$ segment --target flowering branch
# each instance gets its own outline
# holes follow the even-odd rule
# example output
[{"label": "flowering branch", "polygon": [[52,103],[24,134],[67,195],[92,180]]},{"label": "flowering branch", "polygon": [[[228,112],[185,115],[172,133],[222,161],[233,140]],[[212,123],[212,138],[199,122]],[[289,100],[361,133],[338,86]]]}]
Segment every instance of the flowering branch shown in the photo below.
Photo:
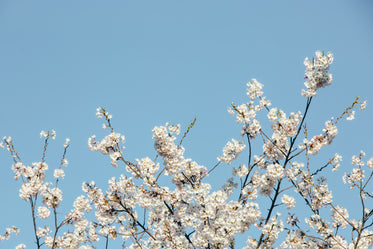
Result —
[{"label": "flowering branch", "polygon": [[[367,101],[360,102],[359,97],[336,119],[327,120],[321,134],[309,137],[306,121],[313,100],[320,89],[331,84],[333,76],[328,72],[334,59],[332,54],[318,51],[312,60],[305,59],[305,88],[301,93],[307,99],[304,112],[293,112],[288,115],[280,109],[271,106],[271,102],[263,94],[263,85],[253,78],[247,85],[248,102],[240,105],[232,103],[228,111],[241,125],[241,139],[232,138],[224,147],[221,155],[217,157],[218,162],[209,170],[186,156],[183,142],[196,122],[196,117],[190,123],[183,135],[179,137],[181,125],[168,123],[153,128],[154,148],[157,154],[153,160],[148,157],[137,159],[129,159],[124,146],[125,136],[116,132],[112,124],[112,116],[104,107],[97,108],[96,117],[105,119],[102,128],[109,132],[100,142],[94,134],[88,141],[89,149],[107,156],[113,167],[124,166],[125,171],[109,180],[107,192],[97,187],[94,181],[81,184],[84,195],[77,196],[72,209],[62,219],[57,211],[62,200],[62,192],[59,188],[59,182],[65,175],[63,167],[68,165],[66,157],[69,139],[65,141],[63,154],[59,166],[53,171],[54,185],[46,180],[47,165],[46,155],[50,140],[56,137],[55,131],[40,133],[44,143],[41,161],[25,166],[14,147],[12,137],[5,137],[0,145],[9,151],[14,162],[12,166],[15,180],[22,179],[19,197],[30,203],[36,248],[74,248],[85,249],[94,248],[101,238],[105,248],[109,248],[109,240],[118,239],[130,244],[129,248],[200,248],[209,249],[236,248],[237,234],[249,232],[245,249],[284,248],[329,248],[342,249],[359,248],[369,249],[373,244],[373,231],[367,230],[373,226],[373,210],[368,209],[373,198],[370,187],[373,176],[373,158],[364,161],[365,154],[362,150],[359,155],[352,158],[353,169],[345,171],[342,182],[358,195],[362,209],[359,220],[351,219],[349,211],[344,207],[336,204],[328,184],[326,174],[337,171],[341,165],[342,157],[337,153],[329,158],[326,164],[315,167],[310,159],[326,146],[331,144],[338,133],[336,125],[344,116],[348,120],[354,119],[356,106],[360,103],[360,110],[365,110]],[[232,169],[232,176],[227,173],[227,182],[215,191],[208,181],[218,166]],[[289,213],[285,219],[280,215],[301,203],[306,206],[299,215]],[[258,119],[258,113],[264,109],[271,127],[269,131]],[[53,210],[52,226],[38,227],[39,219],[47,219]],[[18,233],[18,228],[12,227],[7,230],[0,240],[8,239],[11,233]],[[255,145],[262,142],[262,151],[256,155]],[[96,212],[92,217],[87,215],[93,208]],[[247,163],[237,165],[244,156]],[[347,230],[351,230],[351,239],[346,236]],[[20,244],[17,249],[25,249],[25,244]],[[163,186],[163,179],[170,181]],[[138,218],[139,211],[143,218]],[[37,203],[38,197],[43,199]]]}]

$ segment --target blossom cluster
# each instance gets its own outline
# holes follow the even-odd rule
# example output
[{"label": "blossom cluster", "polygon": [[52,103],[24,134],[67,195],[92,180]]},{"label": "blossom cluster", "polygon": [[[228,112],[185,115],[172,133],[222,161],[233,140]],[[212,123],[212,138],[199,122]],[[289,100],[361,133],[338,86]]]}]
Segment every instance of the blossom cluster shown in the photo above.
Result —
[{"label": "blossom cluster", "polygon": [[331,84],[332,80],[332,74],[328,72],[330,65],[333,61],[333,54],[329,52],[325,55],[323,52],[317,51],[315,56],[311,62],[307,57],[304,61],[304,64],[306,68],[305,72],[305,76],[306,82],[304,83],[307,89],[307,90],[302,89],[302,95],[307,98],[315,96],[317,94],[316,91],[317,89],[325,87]]},{"label": "blossom cluster", "polygon": [[[355,105],[360,103],[360,110],[366,109],[367,101],[359,102],[358,98],[336,119],[332,118],[326,122],[321,134],[310,136],[305,123],[310,105],[318,89],[330,85],[332,79],[329,68],[334,56],[330,53],[316,52],[316,56],[312,61],[305,59],[307,87],[301,94],[307,98],[305,110],[287,113],[276,107],[271,107],[271,102],[263,94],[263,85],[253,78],[247,85],[248,102],[240,105],[232,104],[228,111],[242,127],[240,131],[241,139],[233,138],[227,142],[213,167],[204,167],[186,156],[183,141],[196,121],[194,119],[183,134],[181,124],[156,125],[152,131],[156,156],[131,159],[124,152],[125,137],[113,129],[111,115],[102,107],[97,108],[96,117],[106,119],[102,127],[109,133],[100,141],[93,135],[88,140],[89,149],[108,157],[112,166],[126,168],[119,174],[109,179],[106,192],[93,181],[82,183],[83,194],[76,197],[71,210],[63,215],[59,211],[62,200],[62,191],[58,184],[66,175],[62,167],[67,165],[66,153],[70,139],[66,139],[60,166],[53,171],[54,182],[47,182],[48,165],[44,159],[49,139],[55,139],[56,131],[39,133],[45,141],[42,161],[25,165],[15,150],[12,137],[5,137],[0,145],[10,152],[14,161],[12,168],[15,180],[22,179],[19,197],[30,203],[37,247],[91,249],[103,240],[115,239],[122,241],[123,248],[235,248],[239,233],[247,236],[245,249],[258,248],[332,248],[336,249],[369,248],[373,247],[373,233],[371,229],[373,214],[367,203],[373,198],[371,180],[373,176],[373,157],[367,160],[363,151],[352,157],[352,169],[347,169],[341,182],[357,193],[363,206],[361,218],[336,200],[326,177],[342,168],[342,156],[336,153],[321,166],[312,166],[310,158],[332,143],[338,134],[337,123],[346,115],[348,121],[355,117]],[[229,168],[226,183],[217,188],[206,180],[213,178],[216,167]],[[0,236],[0,240],[8,239],[11,234],[20,232],[15,226],[7,229],[5,234]],[[258,112],[265,112],[270,125],[262,126],[258,119]],[[43,222],[47,222],[50,217],[55,220],[53,225],[38,226]],[[16,248],[26,248],[23,243]],[[252,149],[259,142],[258,150]]]}]

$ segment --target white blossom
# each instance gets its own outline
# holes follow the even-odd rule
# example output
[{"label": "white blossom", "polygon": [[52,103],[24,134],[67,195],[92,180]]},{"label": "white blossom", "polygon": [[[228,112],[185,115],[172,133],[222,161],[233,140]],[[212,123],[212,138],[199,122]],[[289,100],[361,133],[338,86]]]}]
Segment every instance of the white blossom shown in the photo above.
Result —
[{"label": "white blossom", "polygon": [[286,208],[289,209],[293,208],[295,206],[296,202],[294,198],[285,194],[281,199],[282,203],[285,204]]},{"label": "white blossom", "polygon": [[251,98],[249,99],[253,100],[257,97],[258,97],[262,96],[263,92],[261,90],[263,86],[263,85],[256,80],[257,79],[252,79],[252,81],[247,83],[248,88],[247,91],[247,95]]},{"label": "white blossom", "polygon": [[349,215],[346,208],[338,206],[335,206],[335,207],[331,209],[332,213],[331,216],[331,220],[333,221],[332,225],[335,227],[340,226],[343,228],[346,228],[348,224],[348,221]]},{"label": "white blossom", "polygon": [[[338,133],[336,125],[341,118],[327,120],[321,134],[307,136],[314,131],[306,126],[301,112],[294,111],[288,115],[282,110],[276,107],[269,109],[271,102],[263,96],[262,84],[254,79],[247,86],[248,103],[233,106],[227,110],[242,126],[240,130],[245,142],[240,142],[235,139],[228,141],[218,159],[219,163],[207,168],[185,156],[185,149],[182,143],[190,128],[180,140],[181,125],[167,123],[163,126],[155,126],[152,131],[156,155],[145,156],[134,161],[122,152],[125,137],[114,131],[111,120],[113,116],[101,107],[97,108],[96,117],[105,119],[104,130],[109,133],[100,142],[93,134],[88,141],[89,148],[106,156],[114,168],[121,161],[126,169],[109,179],[107,190],[102,189],[93,181],[81,184],[84,194],[76,198],[70,211],[66,212],[60,209],[63,198],[60,181],[65,177],[65,171],[59,167],[53,171],[54,183],[47,182],[48,165],[45,156],[48,138],[56,139],[56,131],[41,131],[40,136],[45,138],[42,161],[24,165],[13,145],[12,137],[4,137],[0,145],[11,153],[14,162],[12,168],[15,180],[20,180],[19,196],[31,206],[35,227],[35,233],[41,245],[50,248],[71,248],[86,249],[95,248],[95,243],[101,239],[119,239],[127,248],[234,248],[238,234],[248,234],[245,249],[254,248],[331,248],[336,249],[371,248],[373,244],[373,232],[369,230],[372,211],[366,200],[372,196],[369,183],[373,166],[373,157],[366,161],[364,151],[352,157],[352,168],[344,172],[343,181],[351,189],[356,188],[364,208],[361,220],[349,219],[349,212],[346,208],[335,205],[330,185],[327,181],[328,167],[335,171],[340,167],[342,156],[337,153],[325,164],[316,163],[309,156],[317,154],[321,148],[331,144]],[[333,60],[333,55],[316,52],[316,56],[311,62],[307,57],[304,62],[306,69],[306,88],[301,94],[308,98],[316,95],[317,90],[330,84],[333,80],[328,68]],[[232,175],[227,174],[224,181],[216,187],[209,184],[207,177],[214,178],[220,162],[232,165]],[[301,215],[290,213],[284,219],[279,212],[289,208],[298,213],[295,198],[283,193],[294,189],[299,203],[306,203],[305,210],[300,210]],[[245,148],[246,141],[250,146],[244,162],[232,163]],[[13,226],[0,235],[0,240],[8,239],[12,233],[19,234],[19,229]],[[66,166],[68,162],[65,156],[69,142],[68,137],[65,141],[61,164]],[[40,219],[52,220],[52,226],[38,227]],[[258,119],[267,115],[269,126],[262,126]],[[340,229],[352,228],[352,238],[346,236]],[[57,217],[57,232],[53,219],[49,219],[52,210]],[[355,112],[349,109],[349,120],[353,119]],[[361,111],[367,106],[365,101],[360,104]],[[25,244],[18,244],[17,249],[25,248]],[[261,209],[258,203],[269,204]],[[267,114],[259,114],[263,109]],[[328,206],[332,212],[325,211]],[[295,146],[301,141],[299,148]]]},{"label": "white blossom", "polygon": [[349,115],[348,115],[346,119],[350,121],[354,119],[355,117],[355,111],[351,111]]},{"label": "white blossom", "polygon": [[236,159],[241,152],[245,149],[245,144],[234,139],[233,138],[231,143],[229,140],[223,150],[223,155],[222,157],[218,157],[218,160],[226,163],[229,164],[235,159]]},{"label": "white blossom", "polygon": [[366,99],[365,101],[363,101],[360,105],[360,109],[361,111],[366,109],[367,103]]},{"label": "white blossom", "polygon": [[284,169],[282,165],[278,164],[269,164],[267,168],[267,175],[269,178],[277,180],[278,179],[282,178],[282,177],[284,173]]},{"label": "white blossom", "polygon": [[54,173],[53,175],[55,179],[62,178],[64,178],[65,174],[63,169],[56,169],[55,168]]},{"label": "white blossom", "polygon": [[371,169],[373,170],[373,157],[371,158],[367,161],[367,166]]},{"label": "white blossom", "polygon": [[67,148],[69,144],[70,140],[69,138],[66,138],[64,145],[64,148]]},{"label": "white blossom", "polygon": [[316,55],[312,61],[307,58],[303,61],[306,68],[305,73],[305,78],[308,80],[304,84],[308,90],[302,90],[302,95],[308,98],[316,95],[316,89],[322,88],[331,84],[332,80],[332,74],[328,73],[330,65],[333,61],[333,57],[332,53],[328,52],[327,55],[317,50]]},{"label": "white blossom", "polygon": [[45,219],[49,217],[50,215],[50,211],[47,207],[41,206],[39,206],[38,209],[37,216],[40,218]]}]

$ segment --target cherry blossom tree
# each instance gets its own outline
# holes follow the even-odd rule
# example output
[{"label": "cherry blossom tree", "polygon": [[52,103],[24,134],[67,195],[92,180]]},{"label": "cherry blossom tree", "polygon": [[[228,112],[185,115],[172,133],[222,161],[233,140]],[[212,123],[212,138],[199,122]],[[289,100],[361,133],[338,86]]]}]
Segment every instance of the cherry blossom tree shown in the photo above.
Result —
[{"label": "cherry blossom tree", "polygon": [[[36,248],[97,248],[97,241],[105,241],[107,249],[109,240],[120,240],[124,248],[237,248],[237,236],[244,234],[246,238],[246,248],[325,248],[352,249],[371,248],[373,241],[372,197],[373,158],[367,159],[363,151],[352,158],[352,168],[346,168],[340,187],[353,189],[360,200],[361,212],[354,215],[338,201],[334,200],[325,174],[339,170],[342,155],[334,154],[321,166],[311,165],[310,160],[324,147],[330,145],[338,133],[337,124],[344,119],[353,120],[356,109],[364,110],[367,104],[358,97],[340,115],[325,122],[325,128],[317,135],[309,134],[306,123],[307,115],[319,89],[330,85],[333,79],[329,70],[334,55],[317,51],[313,60],[305,59],[305,88],[301,93],[305,98],[305,109],[287,114],[279,108],[271,107],[271,102],[263,94],[263,85],[254,79],[247,84],[248,102],[243,104],[232,103],[228,111],[242,127],[241,136],[228,141],[213,167],[208,168],[184,156],[183,142],[196,123],[196,118],[184,130],[178,125],[168,123],[153,128],[153,137],[156,156],[132,160],[126,157],[124,145],[125,137],[114,129],[112,116],[103,106],[97,109],[96,117],[104,119],[103,129],[109,134],[101,139],[91,136],[88,141],[89,149],[109,157],[112,167],[124,167],[126,173],[110,178],[107,191],[100,189],[94,181],[82,183],[83,194],[76,199],[70,212],[59,211],[63,193],[58,183],[64,178],[69,139],[65,142],[59,167],[53,170],[54,182],[45,181],[49,167],[45,159],[49,142],[57,137],[55,131],[43,131],[39,134],[44,141],[42,161],[27,165],[20,158],[11,137],[4,137],[1,146],[9,151],[14,161],[12,168],[15,180],[22,181],[19,195],[31,210]],[[214,191],[209,179],[216,167],[226,167],[227,182]],[[14,226],[9,228],[0,236],[0,240],[9,239],[12,233],[22,236],[18,228]],[[268,117],[269,125],[258,119],[260,111]],[[262,148],[260,153],[254,154],[254,145]],[[169,178],[169,184],[162,184],[160,178]],[[52,216],[52,225],[42,221]],[[240,165],[238,157],[246,163]],[[16,248],[26,248],[23,243]]]}]

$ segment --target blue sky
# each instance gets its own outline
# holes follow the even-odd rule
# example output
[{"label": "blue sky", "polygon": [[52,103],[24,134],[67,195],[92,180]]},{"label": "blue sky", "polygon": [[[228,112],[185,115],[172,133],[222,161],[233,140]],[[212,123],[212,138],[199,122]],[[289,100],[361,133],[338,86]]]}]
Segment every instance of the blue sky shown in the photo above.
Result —
[{"label": "blue sky", "polygon": [[[226,110],[232,101],[238,104],[247,102],[245,83],[254,78],[264,84],[264,95],[271,100],[273,105],[287,112],[303,111],[305,100],[300,94],[304,80],[303,58],[313,56],[316,50],[332,51],[335,57],[331,70],[334,80],[331,86],[320,90],[312,105],[307,123],[314,135],[320,133],[325,121],[340,114],[359,94],[369,102],[366,112],[358,112],[354,121],[339,124],[339,135],[331,146],[319,154],[322,159],[338,151],[344,158],[341,170],[350,166],[351,156],[364,149],[368,158],[373,157],[373,146],[371,126],[373,112],[371,106],[373,88],[371,76],[373,68],[373,4],[370,0],[352,1],[341,0],[323,1],[241,1],[206,0],[174,1],[169,0],[149,1],[99,1],[89,0],[71,1],[21,0],[17,1],[1,0],[0,5],[0,75],[1,109],[0,136],[11,136],[25,164],[41,160],[43,142],[39,137],[40,130],[57,130],[57,140],[50,143],[47,159],[50,168],[58,166],[66,136],[72,140],[67,157],[69,161],[65,179],[60,186],[64,192],[64,211],[69,210],[75,197],[81,194],[81,182],[94,180],[105,190],[109,178],[124,172],[122,168],[111,168],[108,158],[88,150],[87,139],[93,134],[102,137],[105,133],[101,130],[102,120],[96,120],[95,111],[98,106],[104,106],[114,116],[113,126],[126,137],[126,152],[129,160],[155,155],[151,134],[153,127],[169,121],[179,123],[185,128],[196,115],[197,123],[184,143],[187,156],[211,169],[226,142],[232,138],[239,138],[240,128]],[[0,155],[1,168],[0,185],[2,199],[0,207],[0,231],[11,225],[20,226],[22,234],[0,244],[0,248],[9,248],[21,242],[33,249],[30,209],[18,196],[20,183],[14,181],[11,169],[12,160],[5,150]],[[211,178],[212,184],[221,185],[226,172],[232,172],[228,166],[224,166]],[[346,192],[336,189],[334,193],[339,200],[344,201]],[[340,181],[340,175],[330,175],[333,181]],[[360,209],[351,203],[352,210]]]}]

